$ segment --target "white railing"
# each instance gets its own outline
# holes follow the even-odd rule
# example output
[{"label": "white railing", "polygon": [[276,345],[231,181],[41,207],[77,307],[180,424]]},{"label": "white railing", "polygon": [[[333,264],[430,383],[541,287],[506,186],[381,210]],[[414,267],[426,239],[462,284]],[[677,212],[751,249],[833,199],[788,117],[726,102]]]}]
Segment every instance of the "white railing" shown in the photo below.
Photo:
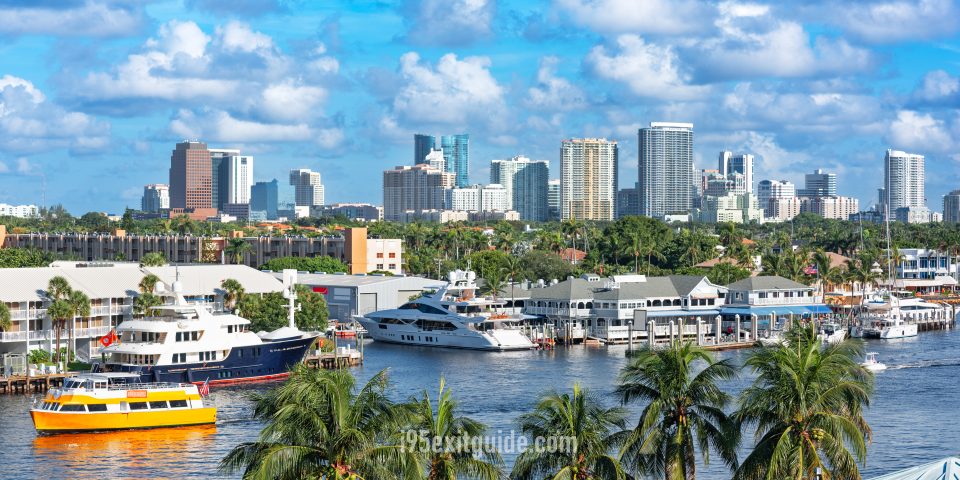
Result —
[{"label": "white railing", "polygon": [[28,309],[26,310],[11,310],[11,320],[15,321],[20,320],[26,320],[43,318],[46,313],[46,309]]},{"label": "white railing", "polygon": [[[630,326],[594,326],[589,328],[589,336],[607,341],[624,341],[629,339],[630,335]],[[654,326],[654,336],[660,338],[665,338],[671,336],[671,330],[670,325],[662,325],[658,324]],[[685,323],[682,330],[684,337],[688,337],[695,340],[697,333],[697,327],[696,323]],[[647,327],[637,328],[635,325],[632,332],[633,339],[647,339]],[[701,326],[701,335],[712,335],[713,328],[711,324],[703,323]],[[679,338],[681,331],[681,327],[678,323],[673,326],[673,335]]]},{"label": "white railing", "polygon": [[0,332],[0,342],[18,342],[32,340],[43,340],[52,338],[53,334],[51,331],[30,331],[8,332]]},{"label": "white railing", "polygon": [[751,297],[749,301],[749,305],[801,305],[806,304],[811,305],[817,302],[817,297],[793,297],[763,298]]},{"label": "white railing", "polygon": [[92,307],[90,316],[92,317],[112,315],[116,315],[132,313],[132,306],[128,305],[113,305],[109,306],[104,306]]},{"label": "white railing", "polygon": [[[109,326],[99,326],[101,327],[78,328],[74,330],[74,337],[78,338],[87,337],[99,337],[107,334],[113,328]],[[66,332],[63,334],[66,335]]]},{"label": "white railing", "polygon": [[574,308],[542,307],[528,306],[523,307],[523,312],[527,314],[534,315],[570,317],[589,317],[591,313],[591,309],[583,308],[584,309]]}]

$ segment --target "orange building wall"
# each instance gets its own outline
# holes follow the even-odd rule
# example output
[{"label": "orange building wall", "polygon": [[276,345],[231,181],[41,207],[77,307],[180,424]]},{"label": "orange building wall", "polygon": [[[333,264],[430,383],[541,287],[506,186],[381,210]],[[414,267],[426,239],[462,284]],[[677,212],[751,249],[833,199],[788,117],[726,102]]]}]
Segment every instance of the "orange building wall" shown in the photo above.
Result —
[{"label": "orange building wall", "polygon": [[348,229],[345,234],[344,254],[348,265],[350,274],[367,273],[367,229],[364,227],[354,227]]}]

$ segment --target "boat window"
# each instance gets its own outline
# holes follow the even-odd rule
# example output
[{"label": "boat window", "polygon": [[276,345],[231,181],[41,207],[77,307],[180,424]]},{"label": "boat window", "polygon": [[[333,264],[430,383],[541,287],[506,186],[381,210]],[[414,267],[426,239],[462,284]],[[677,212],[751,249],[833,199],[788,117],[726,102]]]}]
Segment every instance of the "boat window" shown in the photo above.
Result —
[{"label": "boat window", "polygon": [[151,410],[156,409],[163,409],[167,408],[167,402],[165,401],[151,401],[150,403],[149,401],[150,408]]},{"label": "boat window", "polygon": [[436,307],[422,303],[418,302],[411,302],[401,306],[400,308],[405,310],[414,309],[419,311],[423,313],[438,314],[442,315],[447,313],[446,311]]},{"label": "boat window", "polygon": [[143,410],[147,409],[147,402],[130,402],[129,405],[129,409],[132,410]]},{"label": "boat window", "polygon": [[87,406],[89,411],[92,412],[106,412],[107,410],[107,405],[105,404],[88,404]]},{"label": "boat window", "polygon": [[84,405],[76,404],[65,404],[61,407],[60,411],[67,412],[85,412],[86,410]]},{"label": "boat window", "polygon": [[186,400],[169,400],[170,408],[186,408],[187,404]]}]

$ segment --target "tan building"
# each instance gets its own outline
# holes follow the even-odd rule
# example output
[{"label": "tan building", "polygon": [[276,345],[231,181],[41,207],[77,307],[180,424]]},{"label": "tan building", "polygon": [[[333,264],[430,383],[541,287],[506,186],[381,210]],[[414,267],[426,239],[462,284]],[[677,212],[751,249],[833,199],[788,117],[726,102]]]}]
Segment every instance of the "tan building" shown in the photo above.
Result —
[{"label": "tan building", "polygon": [[405,211],[419,212],[430,210],[444,210],[445,190],[453,187],[455,179],[454,173],[440,171],[424,163],[411,166],[398,166],[394,169],[383,171],[383,198],[384,220],[389,221],[403,221]]},{"label": "tan building", "polygon": [[177,144],[171,155],[171,165],[169,171],[169,208],[174,209],[206,209],[215,208],[212,202],[212,168],[210,152],[205,143],[194,141],[188,141]]},{"label": "tan building", "polygon": [[765,220],[771,222],[780,222],[789,221],[801,213],[803,201],[798,197],[787,197],[783,198],[769,198],[765,205]]},{"label": "tan building", "polygon": [[580,220],[613,220],[616,212],[618,149],[617,142],[604,139],[585,138],[564,140],[561,145],[561,162],[560,209],[561,221],[573,218]]},{"label": "tan building", "polygon": [[850,216],[859,212],[859,200],[851,197],[833,196],[828,197],[821,197],[803,198],[802,212],[809,212],[814,213],[828,219],[848,220]]}]

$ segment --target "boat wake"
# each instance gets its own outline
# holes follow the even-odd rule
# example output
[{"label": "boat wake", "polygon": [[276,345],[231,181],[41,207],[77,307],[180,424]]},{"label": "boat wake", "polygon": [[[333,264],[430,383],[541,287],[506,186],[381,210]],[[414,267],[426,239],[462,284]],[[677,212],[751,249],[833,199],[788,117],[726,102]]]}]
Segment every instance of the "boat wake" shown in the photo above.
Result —
[{"label": "boat wake", "polygon": [[960,367],[960,359],[954,359],[950,360],[932,360],[896,365],[892,365],[888,366],[887,370],[893,370],[917,368],[927,368],[950,367]]}]

